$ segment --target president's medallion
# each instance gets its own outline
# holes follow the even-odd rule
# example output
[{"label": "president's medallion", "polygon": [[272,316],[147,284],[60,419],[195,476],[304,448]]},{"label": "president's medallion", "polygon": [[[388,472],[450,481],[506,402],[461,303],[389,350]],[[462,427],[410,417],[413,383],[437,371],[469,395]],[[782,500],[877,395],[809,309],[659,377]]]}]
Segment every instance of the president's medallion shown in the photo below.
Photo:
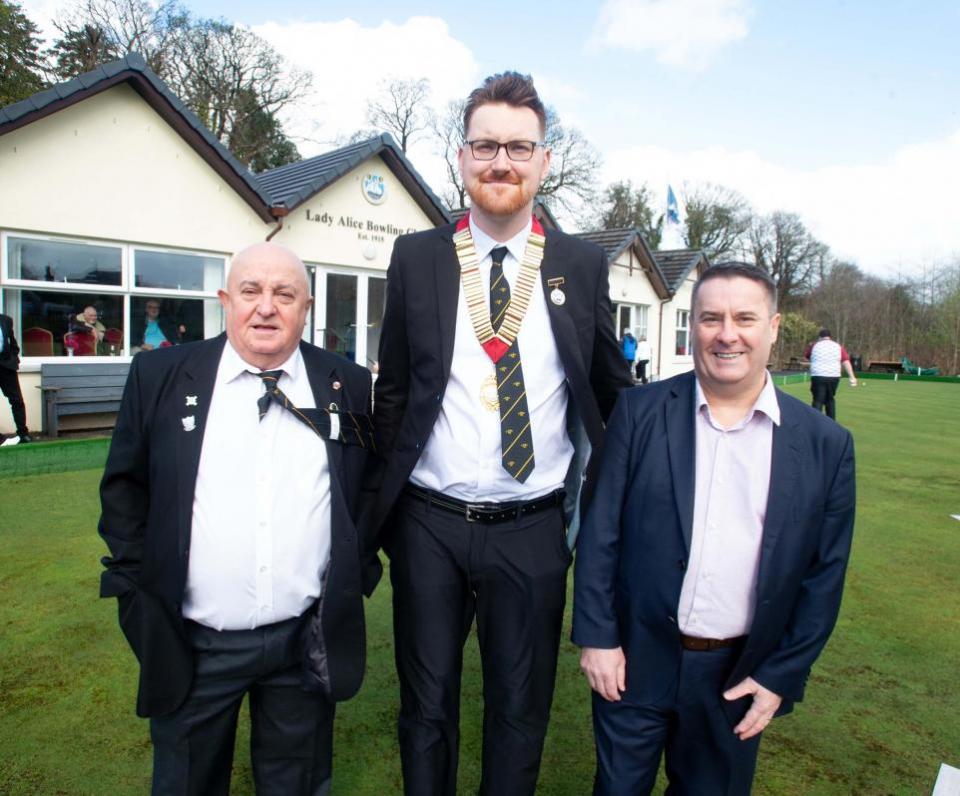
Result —
[{"label": "president's medallion", "polygon": [[481,404],[486,411],[493,412],[499,412],[499,403],[497,387],[497,381],[495,375],[488,375],[481,384],[479,396]]}]

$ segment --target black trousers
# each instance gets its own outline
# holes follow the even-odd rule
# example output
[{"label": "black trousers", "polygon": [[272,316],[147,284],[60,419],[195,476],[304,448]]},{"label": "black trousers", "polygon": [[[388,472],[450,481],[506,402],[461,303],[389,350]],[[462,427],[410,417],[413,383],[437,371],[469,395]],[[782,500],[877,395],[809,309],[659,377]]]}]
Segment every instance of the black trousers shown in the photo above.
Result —
[{"label": "black trousers", "polygon": [[0,366],[0,389],[9,402],[17,434],[21,436],[28,434],[25,408],[17,372]]},{"label": "black trousers", "polygon": [[153,796],[211,796],[228,795],[238,714],[244,695],[248,693],[251,719],[251,755],[257,795],[326,796],[330,790],[334,705],[321,694],[304,691],[300,686],[300,617],[252,630],[218,631],[187,621],[195,662],[194,683],[185,703],[174,713],[149,720],[154,748]]},{"label": "black trousers", "polygon": [[[663,698],[654,704],[632,705],[627,698],[619,702],[608,702],[593,692],[593,710],[597,755],[597,769],[594,796],[637,796],[650,793],[654,787],[661,756],[665,754],[665,768],[669,782],[666,795],[678,796],[749,796],[761,735],[742,741],[731,732],[734,726],[722,703],[723,684],[739,652],[738,647],[708,651],[682,651],[680,668],[674,684]],[[749,697],[737,701],[737,715],[745,715],[751,701]]]},{"label": "black trousers", "polygon": [[646,374],[646,368],[649,360],[639,360],[636,364],[636,377],[640,380],[642,384],[647,384],[648,380]]},{"label": "black trousers", "polygon": [[837,390],[840,379],[839,377],[829,377],[811,376],[812,407],[818,411],[825,410],[828,417],[835,419],[836,415],[835,400],[835,394]]},{"label": "black trousers", "polygon": [[396,511],[397,522],[388,541],[393,591],[396,662],[401,686],[399,737],[405,793],[411,796],[456,796],[460,689],[464,645],[475,616],[482,664],[484,704],[481,794],[534,794],[553,694],[568,570],[572,557],[565,540],[565,523],[559,506],[517,520],[494,524],[475,523],[448,511],[404,495]]}]

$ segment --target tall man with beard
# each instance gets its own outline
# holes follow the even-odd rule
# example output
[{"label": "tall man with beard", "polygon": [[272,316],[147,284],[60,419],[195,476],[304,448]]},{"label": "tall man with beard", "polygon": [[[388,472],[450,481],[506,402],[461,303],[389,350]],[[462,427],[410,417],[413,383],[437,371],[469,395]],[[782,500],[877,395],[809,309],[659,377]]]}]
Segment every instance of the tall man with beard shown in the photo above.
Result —
[{"label": "tall man with beard", "polygon": [[405,790],[409,795],[456,793],[460,683],[464,642],[476,617],[484,680],[483,793],[532,794],[535,789],[552,696],[571,551],[607,417],[621,388],[632,382],[614,335],[605,256],[598,247],[543,227],[531,217],[535,195],[551,161],[545,145],[545,110],[529,77],[506,72],[489,78],[470,95],[464,111],[465,141],[458,154],[461,175],[472,202],[471,212],[458,224],[398,238],[390,265],[375,403],[377,445],[384,458],[381,487],[367,523],[368,533],[379,530],[391,561],[397,665],[401,686],[399,732]]}]

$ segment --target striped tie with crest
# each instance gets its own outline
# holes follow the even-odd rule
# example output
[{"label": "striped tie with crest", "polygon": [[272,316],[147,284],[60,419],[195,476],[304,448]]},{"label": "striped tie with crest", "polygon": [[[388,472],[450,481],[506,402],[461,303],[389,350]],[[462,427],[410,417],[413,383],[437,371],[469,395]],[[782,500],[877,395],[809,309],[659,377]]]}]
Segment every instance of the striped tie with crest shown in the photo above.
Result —
[{"label": "striped tie with crest", "polygon": [[[263,381],[265,392],[257,400],[259,420],[262,421],[273,402],[290,412],[323,439],[331,439],[346,444],[376,450],[374,442],[372,421],[369,415],[340,410],[325,410],[313,408],[297,408],[277,385],[283,370],[271,370],[254,373]],[[331,420],[331,415],[335,415],[337,419],[338,432],[334,434],[334,426]]]},{"label": "striped tie with crest", "polygon": [[[525,482],[535,466],[532,433],[518,342],[515,338],[509,349],[496,363],[497,394],[499,403],[501,436],[502,466],[515,479],[521,483]],[[503,273],[503,261],[508,251],[506,247],[497,247],[491,251],[490,300],[491,323],[495,332],[499,330],[510,301],[510,287]]]}]

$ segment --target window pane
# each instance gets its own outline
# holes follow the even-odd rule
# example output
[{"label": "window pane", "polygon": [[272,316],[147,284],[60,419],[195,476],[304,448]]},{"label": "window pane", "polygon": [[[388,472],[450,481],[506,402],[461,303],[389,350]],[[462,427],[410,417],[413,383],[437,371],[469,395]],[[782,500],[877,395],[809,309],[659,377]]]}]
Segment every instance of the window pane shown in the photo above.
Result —
[{"label": "window pane", "polygon": [[368,281],[367,339],[367,366],[377,372],[379,345],[385,304],[386,286],[386,279],[369,276]]},{"label": "window pane", "polygon": [[131,354],[143,350],[149,350],[212,337],[222,331],[222,310],[218,300],[206,299],[159,297],[131,297],[131,331],[130,338]]},{"label": "window pane", "polygon": [[61,283],[72,283],[120,286],[122,257],[120,248],[80,243],[73,243],[8,237],[8,261],[10,278]]},{"label": "window pane", "polygon": [[18,327],[20,345],[24,356],[110,355],[122,353],[123,335],[123,297],[80,293],[22,290],[8,290],[6,297],[7,313],[19,321]]},{"label": "window pane", "polygon": [[215,292],[222,287],[225,264],[224,258],[142,250],[134,250],[134,285],[140,287],[163,288]]},{"label": "window pane", "polygon": [[357,277],[348,275],[327,274],[325,348],[355,360],[356,345]]}]

